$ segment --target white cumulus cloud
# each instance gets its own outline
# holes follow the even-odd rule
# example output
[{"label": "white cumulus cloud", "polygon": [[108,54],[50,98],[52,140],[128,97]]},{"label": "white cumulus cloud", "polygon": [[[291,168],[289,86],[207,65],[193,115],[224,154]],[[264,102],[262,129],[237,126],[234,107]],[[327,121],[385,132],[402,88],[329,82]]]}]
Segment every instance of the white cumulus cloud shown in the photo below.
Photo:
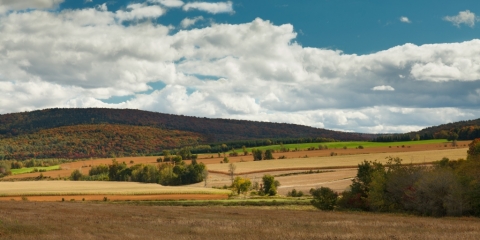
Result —
[{"label": "white cumulus cloud", "polygon": [[394,87],[383,85],[379,86],[376,86],[371,89],[374,91],[393,91],[396,89],[392,88]]},{"label": "white cumulus cloud", "polygon": [[184,5],[184,2],[180,0],[148,0],[148,2],[153,3],[158,3],[163,5],[167,7],[180,7]]},{"label": "white cumulus cloud", "polygon": [[461,11],[455,16],[447,16],[443,18],[446,21],[448,21],[454,24],[455,26],[460,27],[461,24],[463,24],[467,25],[471,27],[474,27],[476,21],[478,20],[473,12],[468,11],[470,10],[464,10],[466,11]]},{"label": "white cumulus cloud", "polygon": [[411,23],[411,22],[408,17],[402,16],[401,18],[400,16],[400,21],[406,23]]},{"label": "white cumulus cloud", "polygon": [[127,6],[128,11],[118,10],[115,15],[117,19],[121,21],[140,20],[150,18],[157,18],[161,16],[165,13],[165,10],[163,9],[159,6],[153,5],[140,4],[136,3],[138,4],[132,4]]},{"label": "white cumulus cloud", "polygon": [[[113,12],[95,8],[57,11],[12,11],[0,16],[0,113],[14,112],[53,107],[97,107],[132,108],[195,116],[293,123],[333,129],[363,132],[399,132],[415,130],[432,125],[480,117],[478,87],[480,76],[480,40],[453,43],[420,45],[406,44],[365,55],[347,54],[338,50],[304,47],[295,41],[297,35],[292,24],[277,25],[261,19],[239,24],[214,24],[205,28],[188,29],[172,33],[168,26],[148,21],[141,24],[126,25],[119,21],[161,17],[165,10],[159,5],[132,4],[126,10]],[[112,97],[123,97],[127,100],[115,103],[105,103]],[[394,90],[395,94],[372,93],[372,90]]]},{"label": "white cumulus cloud", "polygon": [[186,18],[182,20],[180,24],[182,27],[183,28],[187,28],[195,24],[196,24],[196,22],[204,20],[205,19],[201,16],[193,18]]},{"label": "white cumulus cloud", "polygon": [[230,13],[234,12],[232,2],[228,1],[229,2],[217,2],[213,3],[209,2],[191,2],[184,5],[183,8],[184,11],[194,10],[198,10],[207,12],[212,14],[225,13]]}]

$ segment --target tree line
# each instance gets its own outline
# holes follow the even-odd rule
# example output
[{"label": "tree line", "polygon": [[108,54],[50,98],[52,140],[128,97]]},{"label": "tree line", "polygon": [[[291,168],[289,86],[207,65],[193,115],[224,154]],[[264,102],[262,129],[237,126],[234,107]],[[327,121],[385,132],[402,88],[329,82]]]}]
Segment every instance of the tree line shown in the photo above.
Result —
[{"label": "tree line", "polygon": [[354,209],[379,212],[408,212],[428,216],[454,216],[469,215],[480,216],[480,139],[475,139],[469,146],[467,159],[452,160],[444,158],[432,166],[426,166],[407,164],[402,164],[402,160],[398,158],[389,158],[388,162],[384,164],[374,161],[365,161],[359,165],[357,174],[349,188],[338,196],[335,192],[327,188],[318,189],[311,192],[314,197],[313,204],[321,209],[330,210],[335,208]]},{"label": "tree line", "polygon": [[129,168],[125,162],[119,163],[117,160],[113,159],[111,164],[108,165],[102,164],[92,167],[89,171],[88,175],[83,175],[80,170],[77,169],[72,172],[70,179],[76,181],[125,181],[149,183],[157,183],[163,185],[171,186],[191,184],[201,182],[205,179],[208,173],[206,167],[203,163],[198,163],[193,160],[191,164],[187,164],[183,161],[176,163],[163,163],[156,166],[154,165],[137,164],[130,167]]}]

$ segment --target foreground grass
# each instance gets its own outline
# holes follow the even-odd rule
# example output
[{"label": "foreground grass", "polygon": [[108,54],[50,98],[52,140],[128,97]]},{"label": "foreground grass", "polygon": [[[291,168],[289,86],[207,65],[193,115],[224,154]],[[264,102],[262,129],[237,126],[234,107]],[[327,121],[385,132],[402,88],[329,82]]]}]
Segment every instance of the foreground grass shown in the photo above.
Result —
[{"label": "foreground grass", "polygon": [[237,207],[210,206],[206,207],[142,206],[120,204],[76,203],[43,203],[21,202],[5,202],[0,205],[0,239],[159,239],[163,238],[174,239],[480,239],[480,218],[443,218],[439,219],[390,214],[376,214],[360,212],[321,212],[309,206],[301,206],[295,209],[289,206]]},{"label": "foreground grass", "polygon": [[217,200],[173,200],[151,201],[117,201],[113,203],[120,204],[138,205],[147,206],[211,206],[311,206],[311,198],[305,197],[300,198],[275,198],[239,199]]},{"label": "foreground grass", "polygon": [[60,165],[54,165],[56,166],[42,167],[35,167],[27,168],[15,169],[11,169],[12,174],[14,175],[28,173],[34,172],[36,168],[39,172],[40,170],[45,171],[49,171],[58,170],[60,169]]},{"label": "foreground grass", "polygon": [[[292,151],[296,149],[300,151],[301,150],[305,150],[311,147],[319,148],[319,145],[326,146],[331,150],[337,149],[341,149],[345,147],[350,148],[356,148],[360,146],[365,148],[376,147],[387,147],[392,146],[390,147],[412,146],[426,144],[444,144],[448,142],[446,139],[434,139],[432,140],[413,141],[391,142],[370,142],[362,141],[340,142],[313,143],[288,144],[284,144],[283,147],[289,149]],[[271,145],[269,146],[256,147],[256,149],[265,150],[269,149],[272,150],[281,150],[281,145]],[[253,148],[247,148],[250,153]],[[240,148],[237,152],[242,150]]]}]

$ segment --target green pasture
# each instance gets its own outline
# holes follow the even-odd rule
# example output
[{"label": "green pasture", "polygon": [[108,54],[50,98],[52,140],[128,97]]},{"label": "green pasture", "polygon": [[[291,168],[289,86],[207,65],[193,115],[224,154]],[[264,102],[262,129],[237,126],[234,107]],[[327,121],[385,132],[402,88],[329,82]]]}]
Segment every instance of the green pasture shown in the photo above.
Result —
[{"label": "green pasture", "polygon": [[42,167],[35,167],[27,168],[15,169],[11,169],[12,174],[14,175],[28,173],[34,172],[34,169],[38,169],[38,171],[43,170],[47,171],[58,170],[60,169],[60,165],[54,165],[56,166]]},{"label": "green pasture", "polygon": [[[382,147],[386,146],[386,147],[390,146],[394,147],[399,146],[409,146],[425,144],[430,144],[435,143],[442,144],[449,141],[445,139],[435,139],[431,140],[412,141],[392,142],[371,142],[363,141],[341,142],[336,142],[314,143],[287,144],[282,145],[283,147],[292,151],[296,149],[299,150],[305,150],[311,147],[318,149],[319,145],[326,146],[330,149],[343,149],[344,147],[351,148],[356,148],[362,145],[364,148],[375,147]],[[280,150],[282,146],[278,145],[271,145],[269,146],[255,147],[256,149],[265,150],[269,149],[272,150]],[[241,152],[243,149],[236,149],[237,152]],[[247,148],[250,153],[253,148]]]}]

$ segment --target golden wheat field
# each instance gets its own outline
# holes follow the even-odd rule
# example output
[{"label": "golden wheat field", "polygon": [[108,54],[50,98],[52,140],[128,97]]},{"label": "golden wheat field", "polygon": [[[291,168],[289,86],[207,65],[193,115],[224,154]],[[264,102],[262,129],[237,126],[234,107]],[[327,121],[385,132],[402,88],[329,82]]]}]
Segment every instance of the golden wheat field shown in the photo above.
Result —
[{"label": "golden wheat field", "polygon": [[[175,199],[185,199],[191,195],[198,195],[198,199],[203,199],[202,195],[222,195],[210,198],[225,198],[231,191],[208,188],[188,187],[168,187],[157,184],[153,184],[130,182],[101,182],[69,181],[22,181],[20,182],[0,182],[0,200],[15,200],[22,197],[26,197],[30,200],[49,200],[58,201],[63,196],[67,197],[76,196],[81,199],[87,196],[87,200],[91,198],[97,200],[98,197],[109,196],[112,198],[121,198],[116,196],[123,196],[122,199],[127,200],[139,200],[139,196],[143,196],[147,199],[152,200],[153,196],[158,196],[158,199],[165,199],[161,195],[176,195]],[[48,198],[48,196],[56,197],[58,198]]]}]

